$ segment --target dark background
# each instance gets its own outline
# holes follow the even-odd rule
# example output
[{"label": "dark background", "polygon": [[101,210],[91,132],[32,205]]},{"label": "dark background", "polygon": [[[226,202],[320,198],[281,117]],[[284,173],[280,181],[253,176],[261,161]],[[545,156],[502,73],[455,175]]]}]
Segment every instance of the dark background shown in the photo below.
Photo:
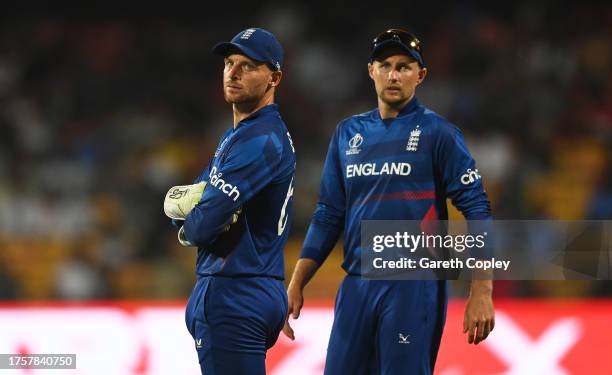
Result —
[{"label": "dark background", "polygon": [[[295,144],[298,161],[294,202],[296,211],[286,252],[287,272],[291,271],[316,201],[320,174],[331,132],[342,118],[374,108],[377,100],[366,70],[371,38],[390,26],[410,29],[422,39],[429,75],[416,92],[421,102],[456,123],[464,131],[493,204],[494,216],[500,219],[610,219],[612,215],[612,188],[610,166],[612,143],[612,6],[597,3],[566,6],[559,2],[514,2],[487,8],[470,4],[341,4],[333,1],[323,3],[271,2],[257,3],[235,2],[192,11],[175,4],[142,13],[103,9],[81,14],[35,11],[2,16],[0,24],[0,299],[12,300],[130,298],[185,298],[193,284],[194,250],[177,246],[176,234],[161,210],[163,197],[169,186],[190,183],[212,156],[219,136],[231,123],[231,107],[222,100],[220,59],[210,53],[212,46],[249,27],[264,27],[275,33],[285,47],[284,77],[276,97]],[[609,282],[498,282],[497,295],[575,297],[611,294]],[[343,272],[337,267],[342,253],[336,251],[308,290],[312,296],[331,298]],[[463,293],[459,284],[454,293]]]}]

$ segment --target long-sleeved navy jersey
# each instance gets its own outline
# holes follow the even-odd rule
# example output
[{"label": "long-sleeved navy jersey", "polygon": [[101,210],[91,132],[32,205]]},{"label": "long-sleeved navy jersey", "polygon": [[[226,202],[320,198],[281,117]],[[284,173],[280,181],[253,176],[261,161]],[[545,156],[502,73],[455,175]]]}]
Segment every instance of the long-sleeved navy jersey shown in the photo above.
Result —
[{"label": "long-sleeved navy jersey", "polygon": [[[273,104],[260,109],[230,129],[221,137],[219,145],[211,162],[195,182],[208,181],[200,201],[187,216],[184,224],[185,238],[198,246],[197,276],[219,275],[226,276],[265,276],[284,279],[284,263],[283,250],[287,240],[292,214],[293,181],[295,172],[295,151],[288,131],[278,111],[277,105]],[[237,223],[231,226],[230,232],[224,232],[224,228],[229,224],[231,217],[240,207],[242,211]]]},{"label": "long-sleeved navy jersey", "polygon": [[486,220],[491,218],[490,204],[482,185],[481,177],[465,144],[461,131],[441,116],[421,105],[415,97],[408,103],[397,117],[383,120],[378,109],[350,117],[339,123],[331,139],[321,179],[319,200],[308,231],[300,257],[313,259],[320,264],[325,260],[343,229],[345,235],[343,267],[348,274],[359,275],[361,256],[361,220],[444,220],[448,218],[446,202],[447,196],[468,220]]}]

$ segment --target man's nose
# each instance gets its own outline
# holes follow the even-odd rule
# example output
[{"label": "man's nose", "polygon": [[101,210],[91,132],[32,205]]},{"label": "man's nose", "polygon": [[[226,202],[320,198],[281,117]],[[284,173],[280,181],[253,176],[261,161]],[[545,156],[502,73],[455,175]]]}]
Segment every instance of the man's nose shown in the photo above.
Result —
[{"label": "man's nose", "polygon": [[395,69],[391,69],[389,72],[388,79],[389,81],[394,82],[398,81],[399,79],[399,71]]},{"label": "man's nose", "polygon": [[228,77],[232,80],[236,80],[240,78],[240,67],[237,65],[233,65],[228,72]]}]

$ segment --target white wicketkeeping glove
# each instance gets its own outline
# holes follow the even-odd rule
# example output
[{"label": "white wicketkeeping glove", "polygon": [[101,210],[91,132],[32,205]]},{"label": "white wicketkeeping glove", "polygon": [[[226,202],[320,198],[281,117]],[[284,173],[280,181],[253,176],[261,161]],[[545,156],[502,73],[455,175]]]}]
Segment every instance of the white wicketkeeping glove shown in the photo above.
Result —
[{"label": "white wicketkeeping glove", "polygon": [[165,197],[164,204],[164,212],[170,219],[184,220],[189,213],[199,202],[206,186],[206,182],[201,182],[197,184],[177,186],[170,188]]}]

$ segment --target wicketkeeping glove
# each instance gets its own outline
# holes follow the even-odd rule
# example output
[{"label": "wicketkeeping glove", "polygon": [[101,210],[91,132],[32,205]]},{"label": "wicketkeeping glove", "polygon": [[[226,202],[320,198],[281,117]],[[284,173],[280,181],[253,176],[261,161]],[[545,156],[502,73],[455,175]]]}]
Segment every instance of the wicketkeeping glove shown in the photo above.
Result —
[{"label": "wicketkeeping glove", "polygon": [[177,186],[170,188],[165,197],[164,204],[164,211],[167,216],[172,219],[184,220],[189,213],[199,202],[206,186],[206,182],[201,182],[197,184]]}]

